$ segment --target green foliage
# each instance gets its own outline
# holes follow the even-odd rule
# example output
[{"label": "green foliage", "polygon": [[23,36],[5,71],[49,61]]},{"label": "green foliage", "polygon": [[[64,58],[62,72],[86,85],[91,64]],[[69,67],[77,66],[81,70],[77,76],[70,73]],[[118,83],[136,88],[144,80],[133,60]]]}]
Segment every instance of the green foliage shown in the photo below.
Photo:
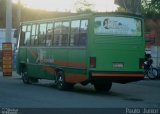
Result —
[{"label": "green foliage", "polygon": [[4,27],[6,22],[5,20],[6,18],[6,12],[5,14],[6,10],[6,0],[0,0],[0,28]]},{"label": "green foliage", "polygon": [[[141,11],[142,15],[147,18],[151,18],[155,19],[160,18],[160,0],[141,0]],[[140,2],[137,1],[139,0],[135,1],[137,0],[115,0],[115,3],[119,5],[120,6],[117,11],[118,12],[126,12],[126,8],[125,10],[126,7],[129,12],[130,10],[134,12],[135,12],[134,9],[136,9],[137,6]]]},{"label": "green foliage", "polygon": [[[118,10],[119,12],[119,9],[121,13],[123,11],[124,12],[128,11],[126,12],[137,14],[139,15],[140,13],[141,0],[115,0],[114,3],[120,6]],[[123,7],[124,10],[122,10]]]},{"label": "green foliage", "polygon": [[160,0],[144,0],[140,1],[142,2],[142,14],[147,18],[151,18],[155,19],[160,18]]},{"label": "green foliage", "polygon": [[122,7],[118,7],[116,11],[117,12],[126,12],[126,9]]},{"label": "green foliage", "polygon": [[[21,7],[21,21],[25,21],[36,20],[52,18],[56,17],[65,16],[74,15],[73,13],[67,12],[51,12],[43,10],[38,10],[32,9],[22,6]],[[142,4],[141,10],[142,12],[142,16],[143,14],[145,18],[160,19],[160,0],[141,0]],[[75,3],[75,8],[78,14],[79,13],[88,13],[93,12],[92,9],[94,9],[94,4],[91,4],[85,0],[77,0]],[[4,28],[6,23],[5,21],[6,19],[6,0],[0,0],[0,28]],[[13,27],[17,27],[18,24],[17,19],[17,10],[18,6],[17,4],[13,4],[12,6],[13,12],[12,10],[13,20]],[[120,12],[126,12],[126,9],[122,7],[119,7],[117,11]]]},{"label": "green foliage", "polygon": [[[21,11],[21,21],[27,21],[36,20],[52,18],[64,16],[75,15],[75,13],[65,12],[58,12],[54,11],[56,12],[51,11],[39,10],[37,8],[37,10],[25,7],[26,6],[21,5],[20,7]],[[93,6],[94,5],[89,3],[85,0],[77,0],[75,3],[75,7],[77,11],[77,13],[89,13],[93,11],[91,10]],[[6,0],[0,0],[0,28],[5,28],[6,22],[5,24],[6,16]],[[19,22],[18,21],[18,4],[12,4],[12,9],[13,23],[12,21],[13,25],[11,26],[16,27],[17,27]]]},{"label": "green foliage", "polygon": [[92,12],[92,10],[93,4],[88,3],[86,0],[77,0],[75,3],[75,8],[78,14],[79,13],[88,13]]},{"label": "green foliage", "polygon": [[[152,30],[156,31],[160,29],[160,20],[159,22],[160,18],[160,0],[141,0],[141,12],[145,19],[145,31],[147,32],[154,31]],[[128,8],[126,6],[128,2],[131,2],[131,0],[115,0],[116,1],[114,2],[120,6],[117,10],[117,12],[126,12],[126,9],[124,8]],[[130,7],[134,8],[133,7],[133,6],[130,5]],[[132,2],[136,2],[134,1],[132,0]]]}]

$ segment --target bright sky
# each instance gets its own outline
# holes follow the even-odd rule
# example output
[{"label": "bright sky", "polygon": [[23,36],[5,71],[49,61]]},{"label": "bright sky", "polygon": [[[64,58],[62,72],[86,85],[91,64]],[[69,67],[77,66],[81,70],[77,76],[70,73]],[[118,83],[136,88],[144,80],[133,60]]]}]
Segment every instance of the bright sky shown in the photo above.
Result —
[{"label": "bright sky", "polygon": [[[24,6],[36,9],[43,9],[51,11],[68,11],[75,12],[75,4],[76,0],[21,0],[21,2]],[[114,5],[114,0],[85,0],[88,2],[94,5],[93,8],[94,6],[94,11],[104,12],[107,11],[114,11],[117,7],[118,6]],[[17,2],[19,0],[12,0],[13,2]]]}]

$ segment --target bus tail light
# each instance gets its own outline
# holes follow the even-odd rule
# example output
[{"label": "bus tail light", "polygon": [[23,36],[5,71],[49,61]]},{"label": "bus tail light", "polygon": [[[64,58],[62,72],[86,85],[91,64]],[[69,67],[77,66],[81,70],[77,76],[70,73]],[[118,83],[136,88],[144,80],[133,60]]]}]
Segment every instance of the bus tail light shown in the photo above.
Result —
[{"label": "bus tail light", "polygon": [[96,58],[94,57],[90,57],[90,68],[96,68]]},{"label": "bus tail light", "polygon": [[139,60],[139,67],[140,69],[144,68],[144,60],[145,59],[141,58]]}]

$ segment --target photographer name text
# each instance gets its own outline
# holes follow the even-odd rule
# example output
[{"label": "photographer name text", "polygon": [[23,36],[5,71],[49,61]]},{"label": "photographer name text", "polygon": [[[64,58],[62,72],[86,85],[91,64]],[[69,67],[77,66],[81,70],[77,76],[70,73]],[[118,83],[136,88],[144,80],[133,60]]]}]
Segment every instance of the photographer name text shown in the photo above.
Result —
[{"label": "photographer name text", "polygon": [[126,114],[159,114],[159,109],[155,108],[126,108]]}]

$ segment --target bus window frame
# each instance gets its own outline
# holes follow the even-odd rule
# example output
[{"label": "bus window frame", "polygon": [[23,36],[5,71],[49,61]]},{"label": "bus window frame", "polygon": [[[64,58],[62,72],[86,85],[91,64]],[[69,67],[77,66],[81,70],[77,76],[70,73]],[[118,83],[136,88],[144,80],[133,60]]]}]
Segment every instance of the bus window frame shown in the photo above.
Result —
[{"label": "bus window frame", "polygon": [[[31,46],[34,46],[35,44],[35,38],[36,34],[37,24],[35,22],[33,25],[32,23],[31,30]],[[34,31],[34,35],[33,32],[33,26],[35,26]]]},{"label": "bus window frame", "polygon": [[17,45],[16,49],[20,48],[19,47],[24,45],[24,37],[22,41],[21,40],[21,35],[22,29],[22,25],[21,23],[19,27],[18,25],[17,32],[18,30],[17,37]]},{"label": "bus window frame", "polygon": [[[47,27],[46,32],[47,30],[46,35],[46,47],[50,47],[53,46],[53,42],[54,34],[54,22],[52,21],[48,22],[47,23]],[[51,32],[52,32],[51,35],[51,39],[50,44],[49,46],[47,42],[48,34],[48,26],[51,25],[52,25]]]},{"label": "bus window frame", "polygon": [[[71,43],[69,40],[69,46],[72,47],[87,47],[88,38],[89,28],[89,19],[87,18],[79,18],[81,19],[77,19],[73,20],[75,19],[71,20],[72,21],[70,22],[79,20],[80,22],[78,32],[75,32],[70,31],[70,41],[71,39],[71,35],[75,34],[76,33],[78,36],[78,44],[77,41],[75,45],[71,45]],[[87,30],[85,32],[81,32],[81,29],[82,21],[87,21]],[[86,37],[85,40],[86,40],[84,44],[86,45],[81,45],[79,41],[80,41],[81,37],[80,38],[81,34],[83,34],[86,33]],[[70,28],[71,30],[71,27]]]},{"label": "bus window frame", "polygon": [[[31,35],[32,24],[22,24],[20,30],[21,30],[20,32],[20,36],[19,37],[21,38],[19,39],[23,41],[23,43],[20,41],[19,44],[20,42],[20,46],[30,46],[31,44]],[[23,29],[22,31],[24,25],[25,27],[26,25],[26,31],[24,31],[24,36],[23,40],[22,39],[21,35],[22,36]],[[29,43],[27,45],[26,36],[27,33],[30,33],[28,40],[29,40]],[[28,26],[31,26],[30,29],[30,31],[28,31]]]},{"label": "bus window frame", "polygon": [[[63,44],[62,42],[62,46],[68,47],[67,46],[69,45],[70,33],[70,21],[64,21],[66,20],[62,21],[62,33],[61,31],[62,38],[63,40],[63,36],[66,35],[68,37],[64,39],[66,39],[66,43]],[[68,29],[67,32],[65,32],[63,31],[63,27],[64,23],[68,23],[68,27],[67,25]]]},{"label": "bus window frame", "polygon": [[[36,25],[35,35],[34,40],[34,46],[39,46],[39,38],[38,40],[39,35],[39,31],[40,23],[35,23]],[[37,38],[37,43],[36,41]]]},{"label": "bus window frame", "polygon": [[[84,45],[80,45],[78,46],[82,46],[86,47],[87,46],[88,34],[89,30],[88,32],[89,24],[89,23],[88,19],[81,19],[80,22],[79,37],[79,40],[81,40],[81,34],[86,34],[85,37],[86,35]],[[87,29],[85,31],[81,31],[82,27],[81,29],[82,21],[86,21],[85,22],[87,21]]]},{"label": "bus window frame", "polygon": [[[61,35],[61,26],[62,26],[62,20],[56,21],[54,22],[54,27],[53,27],[54,28],[53,31],[54,31],[54,35],[53,35],[53,45],[54,47],[63,47],[61,45],[59,45],[59,40],[58,40],[58,42],[56,41],[58,39],[56,38],[58,35]],[[57,27],[57,25],[59,25],[60,27]],[[59,24],[56,24],[59,23]],[[57,29],[58,29],[58,30]],[[60,30],[59,30],[60,29]],[[59,38],[58,38],[59,39]],[[57,43],[56,42],[57,42]]]},{"label": "bus window frame", "polygon": [[[47,22],[43,22],[39,23],[38,36],[38,46],[46,46],[46,41],[47,29]],[[45,33],[43,37],[43,41],[41,42],[40,41],[40,35],[41,25],[42,25],[45,24],[46,25],[45,29],[46,27],[45,32]],[[43,43],[44,40],[45,42]],[[42,28],[43,28],[43,27],[42,26]]]}]

